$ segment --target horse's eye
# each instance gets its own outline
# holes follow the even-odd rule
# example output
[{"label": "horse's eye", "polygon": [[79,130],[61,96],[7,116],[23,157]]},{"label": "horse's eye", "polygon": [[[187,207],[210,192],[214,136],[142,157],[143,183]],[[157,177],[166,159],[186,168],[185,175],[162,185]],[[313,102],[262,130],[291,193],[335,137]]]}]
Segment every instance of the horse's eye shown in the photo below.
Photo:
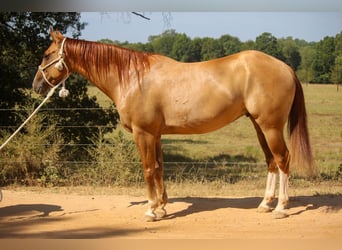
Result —
[{"label": "horse's eye", "polygon": [[52,54],[56,52],[54,51],[50,51],[52,52],[46,53],[43,55],[44,59],[49,59]]}]

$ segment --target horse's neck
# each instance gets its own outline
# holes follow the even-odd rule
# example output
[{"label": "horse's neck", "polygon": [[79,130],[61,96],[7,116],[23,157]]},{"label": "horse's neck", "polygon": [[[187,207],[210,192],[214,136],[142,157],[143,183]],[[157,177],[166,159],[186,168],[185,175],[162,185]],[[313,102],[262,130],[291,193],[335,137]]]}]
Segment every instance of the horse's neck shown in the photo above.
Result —
[{"label": "horse's neck", "polygon": [[82,41],[70,39],[70,42],[67,47],[67,55],[66,59],[69,61],[71,70],[80,73],[94,84],[117,104],[118,104],[120,96],[125,95],[124,91],[129,91],[130,88],[137,86],[131,82],[139,84],[144,76],[144,73],[150,69],[150,62],[151,54],[121,48],[113,45],[103,44],[86,41]]},{"label": "horse's neck", "polygon": [[[68,58],[68,59],[70,66],[71,71],[77,73],[81,74],[83,76],[91,82],[106,95],[111,99],[117,104],[118,100],[119,85],[118,84],[118,77],[114,74],[109,74],[105,76],[104,75],[100,75],[96,72],[98,72],[97,65],[93,63],[89,68],[89,64],[88,67],[84,61],[72,60],[72,58]],[[79,57],[77,58],[82,58],[82,52],[75,56]]]}]

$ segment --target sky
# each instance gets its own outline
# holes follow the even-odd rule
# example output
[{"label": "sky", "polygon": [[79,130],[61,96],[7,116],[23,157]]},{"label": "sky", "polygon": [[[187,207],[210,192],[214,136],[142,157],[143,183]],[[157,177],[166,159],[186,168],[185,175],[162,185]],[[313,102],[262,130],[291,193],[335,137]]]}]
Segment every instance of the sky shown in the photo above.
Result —
[{"label": "sky", "polygon": [[[207,37],[218,38],[226,33],[239,38],[241,41],[254,40],[258,36],[264,32],[269,32],[274,36],[278,38],[291,36],[294,38],[303,39],[307,41],[319,41],[326,36],[334,36],[342,31],[342,12],[259,12],[255,11],[251,12],[193,12],[138,12],[151,19],[149,20],[144,19],[129,12],[81,12],[81,21],[88,23],[82,32],[81,39],[95,41],[103,39],[117,40],[121,42],[127,41],[132,43],[137,42],[147,43],[149,35],[159,35],[168,29],[175,29],[177,32],[186,34],[192,38],[197,37]],[[165,21],[163,13],[169,15],[168,21]]]},{"label": "sky", "polygon": [[[226,33],[239,38],[243,42],[247,40],[253,40],[264,32],[269,32],[277,38],[290,36],[308,41],[319,41],[326,36],[334,36],[342,31],[342,0],[286,0],[282,1],[268,0],[139,0],[62,0],[55,1],[37,0],[25,1],[21,0],[13,0],[9,1],[0,1],[1,11],[74,11],[83,13],[81,21],[89,23],[82,32],[81,39],[96,41],[102,39],[145,43],[150,35],[159,35],[168,29],[174,29],[180,33],[184,33],[191,37],[207,37],[218,38]],[[171,13],[171,22],[164,22],[162,11]],[[131,11],[136,11],[144,14],[151,20],[146,20],[132,14]]]}]

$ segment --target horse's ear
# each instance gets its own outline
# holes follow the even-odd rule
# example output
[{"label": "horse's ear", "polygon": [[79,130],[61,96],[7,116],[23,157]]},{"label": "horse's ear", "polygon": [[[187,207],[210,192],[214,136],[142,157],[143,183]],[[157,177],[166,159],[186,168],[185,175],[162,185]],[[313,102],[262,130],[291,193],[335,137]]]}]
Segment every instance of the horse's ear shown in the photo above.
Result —
[{"label": "horse's ear", "polygon": [[50,27],[50,35],[53,41],[56,41],[57,40],[56,33],[53,29],[54,28]]},{"label": "horse's ear", "polygon": [[50,28],[50,33],[51,37],[54,42],[62,41],[64,38],[64,37],[61,32],[57,30],[55,32],[51,26]]}]

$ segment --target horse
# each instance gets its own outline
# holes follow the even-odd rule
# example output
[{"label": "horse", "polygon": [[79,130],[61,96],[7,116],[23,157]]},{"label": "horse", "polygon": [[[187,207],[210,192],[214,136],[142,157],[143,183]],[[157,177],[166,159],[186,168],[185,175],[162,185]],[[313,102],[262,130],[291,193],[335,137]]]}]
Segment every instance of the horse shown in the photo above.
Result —
[{"label": "horse", "polygon": [[[74,72],[83,75],[112,100],[117,108],[122,126],[133,134],[133,139],[138,149],[142,164],[144,177],[147,188],[148,208],[144,215],[147,221],[153,221],[166,216],[165,204],[169,201],[163,179],[164,167],[161,140],[163,134],[200,134],[214,131],[243,116],[249,117],[257,133],[257,137],[264,153],[268,171],[264,197],[257,209],[260,212],[273,212],[275,218],[287,218],[289,166],[293,164],[310,175],[314,170],[313,157],[310,145],[304,96],[301,84],[293,70],[285,63],[260,51],[248,50],[224,57],[202,62],[182,63],[160,54],[135,51],[110,44],[68,38],[59,32],[50,29],[52,42],[46,51],[33,81],[33,89],[38,93],[43,95]],[[284,138],[284,129],[287,122],[290,141],[290,152]],[[273,206],[276,196],[276,186],[279,174],[279,192],[277,206]]]}]

